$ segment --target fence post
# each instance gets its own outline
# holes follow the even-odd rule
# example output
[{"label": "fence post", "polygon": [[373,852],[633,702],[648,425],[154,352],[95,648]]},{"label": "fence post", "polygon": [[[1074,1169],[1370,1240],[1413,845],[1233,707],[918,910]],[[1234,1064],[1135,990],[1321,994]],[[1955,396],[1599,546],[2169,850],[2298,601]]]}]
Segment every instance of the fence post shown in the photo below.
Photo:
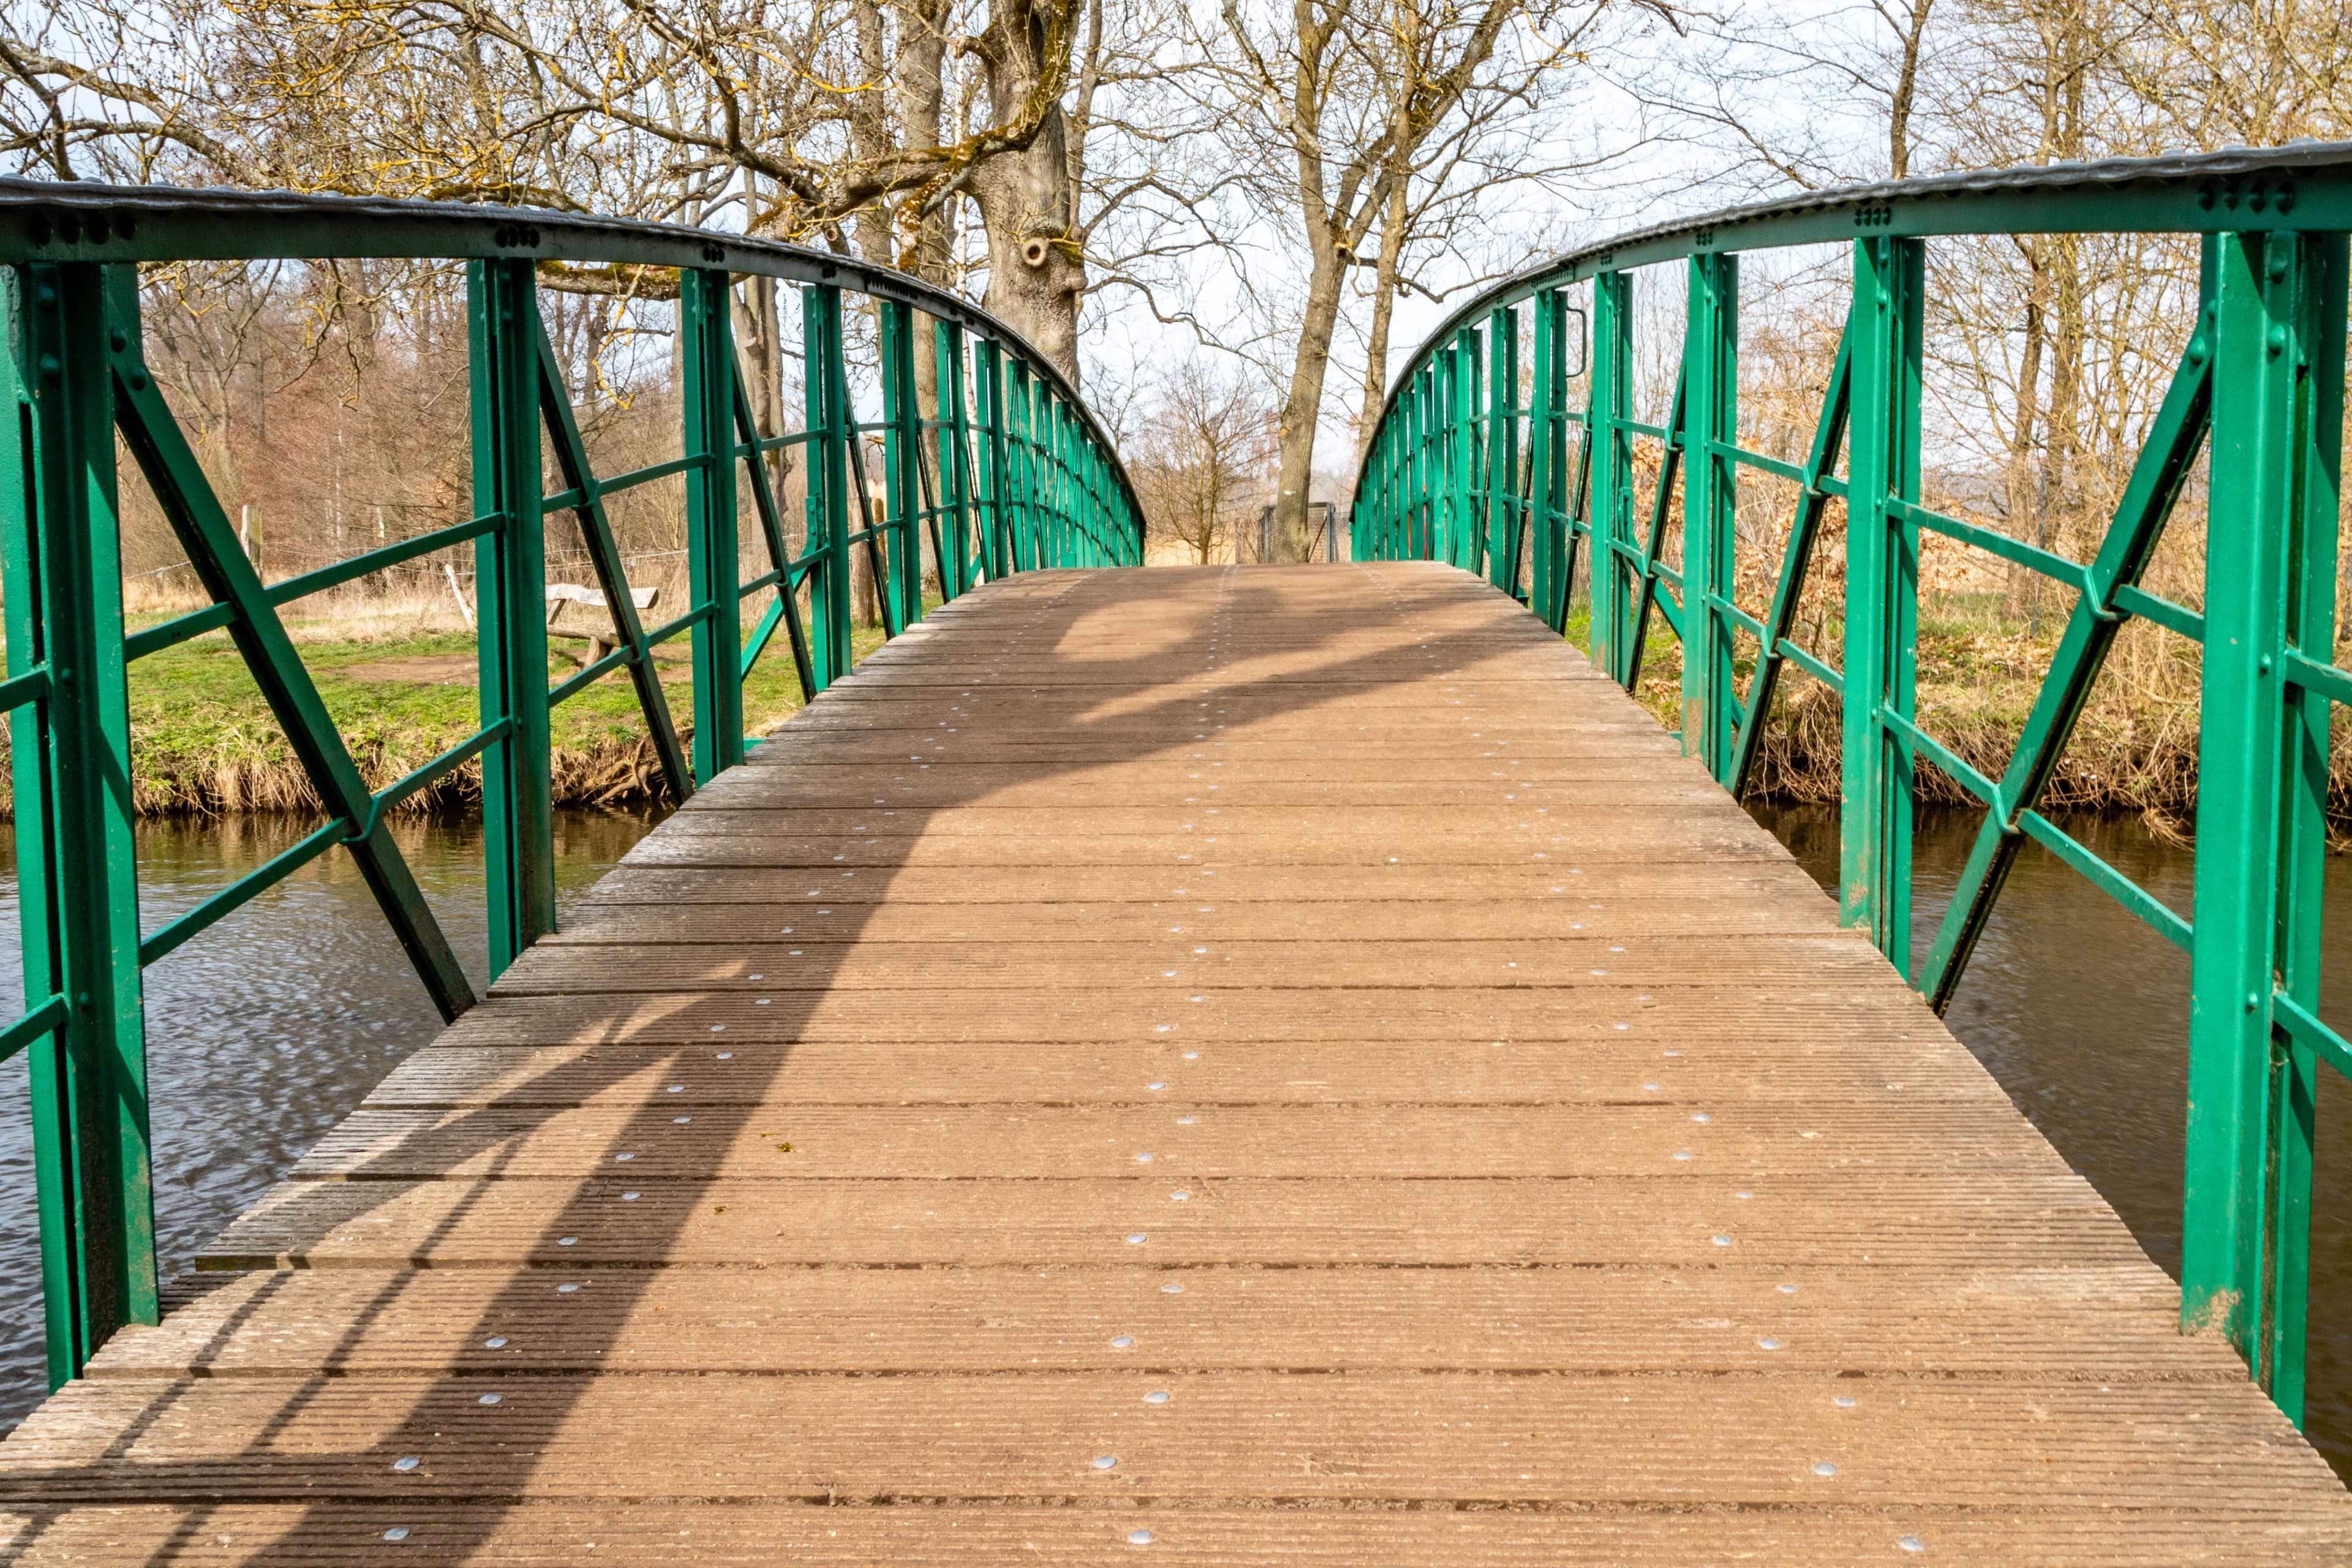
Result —
[{"label": "fence post", "polygon": [[686,334],[683,455],[698,460],[685,474],[691,608],[703,614],[690,630],[694,694],[693,768],[698,784],[743,760],[739,533],[737,515],[730,275],[724,271],[696,268],[681,272],[679,330]]},{"label": "fence post", "polygon": [[488,967],[492,980],[555,924],[538,347],[540,333],[533,265],[529,259],[496,259],[468,263],[473,500],[476,516],[498,515],[500,523],[476,542],[479,704],[483,726],[505,725],[503,736],[482,753]]},{"label": "fence post", "polygon": [[120,1326],[158,1321],[120,552],[120,519],[102,266],[23,265],[11,271],[6,377],[11,417],[0,447],[0,522],[10,676],[48,671],[47,694],[10,715],[25,994],[29,1010],[58,1004],[55,1025],[27,1046],[47,1366],[51,1390],[73,1377]]},{"label": "fence post", "polygon": [[877,587],[895,596],[901,629],[922,619],[920,428],[921,417],[915,383],[915,353],[912,307],[901,300],[880,300],[880,372],[884,409],[885,512],[889,523],[887,563],[888,583]]},{"label": "fence post", "polygon": [[1841,918],[1846,925],[1866,926],[1874,942],[1906,979],[1910,972],[1910,885],[1914,759],[1910,742],[1885,721],[1890,713],[1906,721],[1914,716],[1918,531],[1890,509],[1890,500],[1918,499],[1920,473],[1921,329],[1925,247],[1916,239],[1881,237],[1855,241],[1843,714]]},{"label": "fence post", "polygon": [[1732,635],[1724,609],[1733,595],[1737,469],[1716,445],[1733,443],[1737,436],[1738,255],[1716,254],[1691,258],[1685,355],[1685,421],[1684,465],[1683,744],[1685,755],[1696,755],[1720,782],[1730,763],[1736,732]]},{"label": "fence post", "polygon": [[2221,234],[2210,246],[2218,297],[2210,470],[2231,479],[2210,488],[2200,730],[2182,1276],[2184,1331],[2221,1331],[2291,1419],[2302,1420],[2315,1067],[2311,1050],[2278,1027],[2274,991],[2310,1011],[2317,1009],[2329,721],[2327,698],[2290,681],[2289,652],[2332,663],[2347,281],[2344,237]]},{"label": "fence post", "polygon": [[850,578],[848,549],[850,482],[846,466],[850,456],[846,385],[842,361],[843,317],[839,286],[822,284],[803,289],[803,385],[807,439],[806,553],[822,552],[807,573],[811,595],[810,637],[816,685],[820,690],[849,673],[852,665]]},{"label": "fence post", "polygon": [[1594,277],[1591,395],[1587,438],[1596,455],[1591,506],[1590,549],[1591,615],[1589,642],[1592,662],[1621,684],[1631,684],[1634,675],[1623,667],[1630,649],[1632,597],[1620,545],[1630,542],[1633,502],[1631,437],[1622,423],[1630,416],[1632,364],[1632,290],[1629,274],[1611,271]]}]

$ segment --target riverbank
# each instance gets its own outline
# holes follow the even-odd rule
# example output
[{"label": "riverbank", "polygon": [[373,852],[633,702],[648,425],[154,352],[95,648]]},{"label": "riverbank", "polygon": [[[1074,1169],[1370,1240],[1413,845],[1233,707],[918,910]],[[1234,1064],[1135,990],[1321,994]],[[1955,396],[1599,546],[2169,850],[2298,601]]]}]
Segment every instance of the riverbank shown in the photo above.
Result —
[{"label": "riverbank", "polygon": [[[2111,657],[2041,803],[2043,810],[2137,816],[2158,837],[2179,842],[2190,832],[2198,791],[2199,685],[2195,646],[2149,626]],[[1969,765],[1997,780],[2004,771],[2031,715],[2053,655],[2055,639],[1993,622],[1931,618],[1923,611],[1917,647],[1916,722]],[[1750,785],[1754,798],[1783,804],[1835,805],[1841,795],[1842,707],[1835,694],[1791,665],[1785,667]],[[1681,649],[1674,638],[1654,628],[1636,696],[1670,730],[1680,725]],[[2352,818],[2352,735],[2340,725],[2331,739],[2330,815]],[[1974,808],[1979,803],[1962,786],[1922,758],[1916,773],[1922,805]],[[1801,638],[1810,647],[1836,647],[1834,630]],[[1586,628],[1580,615],[1570,623],[1570,640],[1583,646]],[[1744,657],[1736,668],[1744,687],[1753,668]]]},{"label": "riverbank", "polygon": [[[137,661],[130,677],[135,809],[149,816],[317,811],[318,799],[226,634],[215,632]],[[289,628],[371,788],[387,785],[469,734],[478,722],[473,635],[458,626],[389,625],[345,616],[291,622]],[[2196,804],[2198,726],[2194,662],[2183,646],[2132,649],[2103,679],[2048,791],[2045,809],[2138,815],[2159,837],[2186,834]],[[1979,771],[1998,777],[2027,721],[2053,651],[2042,637],[1997,626],[1934,623],[1920,628],[1919,723]],[[552,720],[554,800],[561,805],[607,806],[648,803],[661,794],[658,765],[630,681],[617,671],[556,709]],[[1755,798],[1788,804],[1835,804],[1841,789],[1840,705],[1835,696],[1792,667],[1786,671],[1752,781]],[[801,700],[781,636],[745,684],[746,728],[761,734],[790,717]],[[1679,723],[1680,647],[1661,632],[1648,644],[1639,699],[1669,729]],[[468,764],[403,805],[411,813],[469,808],[479,804],[479,764]],[[683,731],[694,719],[684,639],[656,650],[670,710]],[[2352,736],[2338,733],[2331,759],[2331,811],[2352,818]],[[1974,805],[1958,784],[1923,763],[1917,783],[1924,805]],[[551,684],[578,668],[561,642],[550,658]],[[857,627],[852,642],[857,658],[882,643],[880,628]],[[5,772],[0,772],[0,819],[11,815]],[[1580,617],[1569,628],[1571,641],[1585,641]]]},{"label": "riverbank", "polygon": [[[245,812],[316,812],[318,797],[226,633],[215,632],[142,658],[131,666],[129,679],[133,806],[143,816],[208,816]],[[289,629],[368,786],[381,790],[470,734],[479,725],[473,634],[453,627],[390,628],[324,620],[290,623]],[[660,794],[659,766],[630,679],[617,670],[555,709],[551,718],[554,805],[607,807],[649,801]],[[788,646],[780,633],[744,685],[745,727],[755,735],[779,725],[802,705]],[[399,809],[416,814],[472,808],[480,801],[480,769],[474,762],[413,796]],[[682,733],[690,733],[694,715],[686,644],[683,638],[656,650],[667,704]],[[548,664],[551,685],[577,671],[572,643],[557,643]],[[860,627],[853,637],[853,653],[861,658],[883,641],[879,629]],[[13,817],[12,784],[0,769],[0,817]]]}]

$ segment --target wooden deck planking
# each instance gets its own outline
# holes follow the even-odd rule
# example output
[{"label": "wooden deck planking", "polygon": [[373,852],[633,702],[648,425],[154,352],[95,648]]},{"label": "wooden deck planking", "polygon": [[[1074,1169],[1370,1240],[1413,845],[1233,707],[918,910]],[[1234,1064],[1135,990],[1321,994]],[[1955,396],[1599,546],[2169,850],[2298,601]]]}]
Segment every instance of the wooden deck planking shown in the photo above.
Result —
[{"label": "wooden deck planking", "polygon": [[1624,697],[1504,598],[1444,567],[1392,566],[1033,574],[990,585],[887,647],[651,837],[469,1016],[410,1059],[206,1254],[205,1283],[161,1328],[129,1331],[0,1447],[0,1553],[28,1563],[628,1562],[1371,1563],[2325,1563],[2352,1554],[2352,1500],[2217,1342],[2176,1332],[2177,1290],[1790,858]]}]

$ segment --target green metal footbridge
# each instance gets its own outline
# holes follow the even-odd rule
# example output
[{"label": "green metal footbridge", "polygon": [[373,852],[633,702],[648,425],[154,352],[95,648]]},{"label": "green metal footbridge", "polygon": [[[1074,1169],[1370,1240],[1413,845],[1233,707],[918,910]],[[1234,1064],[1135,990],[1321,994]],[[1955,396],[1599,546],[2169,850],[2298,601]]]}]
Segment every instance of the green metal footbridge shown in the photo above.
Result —
[{"label": "green metal footbridge", "polygon": [[[1108,430],[1042,355],[969,302],[886,268],[733,235],[545,212],[287,195],[0,181],[8,328],[0,540],[26,1004],[0,1048],[27,1057],[52,1399],[0,1444],[0,1555],[13,1562],[1349,1563],[2330,1563],[2352,1554],[2352,1499],[2302,1436],[2317,1079],[2352,1061],[2319,996],[2332,713],[2352,684],[2336,658],[2352,145],[2303,146],[1938,177],[1806,196],[1639,231],[1538,266],[1463,306],[1412,359],[1367,442],[1342,564],[1142,571],[1143,512]],[[142,264],[287,258],[462,260],[470,312],[471,518],[298,577],[259,575],[144,359]],[[174,1280],[158,1269],[152,1214],[142,971],[317,858],[349,852],[448,1026]],[[2087,564],[1930,508],[1922,498],[1924,305],[1940,238],[2050,232],[2199,236],[2198,316],[2103,541]],[[2042,844],[2191,958],[2184,1278],[2170,1282],[1938,1021],[2025,842]],[[233,642],[317,793],[323,823],[272,862],[158,929],[140,921],[126,669],[142,656],[204,636]],[[308,595],[462,545],[479,574],[479,727],[404,779],[370,788],[280,617]],[[2202,647],[2194,910],[2171,910],[2043,814],[2049,783],[2124,624],[2140,616]],[[1919,724],[1913,697],[1922,540],[1934,535],[2052,580],[2073,605],[2023,739],[1995,778]],[[684,388],[679,458],[600,476],[540,314],[542,263],[674,270]],[[675,812],[558,927],[548,714],[604,678],[632,680]],[[1801,461],[1741,445],[1741,257],[1824,245],[1851,253],[1852,293],[1833,370]],[[1828,686],[1843,712],[1842,868],[1834,903],[1740,810],[1784,676]],[[470,766],[482,779],[491,988],[478,996],[386,824],[404,801]],[[763,436],[730,333],[735,280],[758,275],[799,291],[805,428]],[[691,602],[663,626],[640,620],[606,501],[667,479],[684,483]],[[1949,912],[1914,959],[1910,826],[1921,767],[1978,798],[1983,820]],[[152,491],[210,603],[130,631],[121,581],[125,481]],[[610,653],[551,681],[543,598],[551,531],[576,532],[613,618]],[[1635,419],[1635,271],[1680,268],[1689,301],[1667,417]],[[1769,596],[1739,603],[1734,522],[1745,475],[1792,495]],[[2204,481],[2205,587],[2192,607],[2142,584],[2178,501]],[[771,735],[746,735],[741,683],[761,658],[790,658],[808,705]],[[1657,624],[1681,646],[1678,731],[1633,700]],[[852,554],[871,570],[888,643],[852,668]],[[691,726],[670,705],[652,650],[689,646]],[[1833,638],[1801,642],[1801,606],[1843,582]],[[871,301],[874,358],[856,366],[844,298]],[[768,456],[790,446],[804,495],[780,493]]]}]

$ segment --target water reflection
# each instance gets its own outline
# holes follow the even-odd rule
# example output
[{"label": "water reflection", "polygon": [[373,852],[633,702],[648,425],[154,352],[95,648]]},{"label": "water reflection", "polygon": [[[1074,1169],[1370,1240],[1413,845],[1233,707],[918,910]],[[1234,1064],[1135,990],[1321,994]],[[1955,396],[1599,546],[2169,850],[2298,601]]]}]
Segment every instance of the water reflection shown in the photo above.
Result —
[{"label": "water reflection", "polygon": [[[2030,844],[2019,859],[1946,1020],[2065,1160],[2095,1185],[2156,1262],[2177,1279],[2181,1257],[2189,958],[2046,851]],[[2308,1434],[2342,1476],[2352,1477],[2352,1156],[2347,1150],[2352,1089],[2323,1067],[2318,1100],[2306,1422]],[[2155,840],[2133,819],[2074,819],[2066,830],[2181,915],[2192,910],[2192,853]],[[1924,958],[1967,857],[1978,820],[1975,813],[1922,813],[1915,835],[1914,953]],[[2325,923],[2329,933],[2323,1013],[2340,1029],[2352,1011],[2352,889],[2338,861],[2330,865]],[[1832,808],[1753,808],[1824,887],[1835,889],[1838,820]]]},{"label": "water reflection", "polygon": [[[344,1117],[401,1058],[438,1033],[438,1018],[347,856],[323,857],[147,971],[149,1055],[159,1245],[165,1277],[185,1271],[196,1251],[255,1201],[319,1135]],[[25,1060],[0,1066],[0,1428],[18,1421],[45,1393],[38,1257]],[[308,826],[287,816],[257,816],[205,822],[152,821],[139,829],[143,927],[151,931],[294,842]],[[481,828],[478,819],[396,820],[394,834],[477,986],[485,984]],[[557,816],[559,908],[576,898],[650,827],[653,818],[614,812],[562,811]],[[13,1016],[22,994],[13,839],[0,848],[0,1012]]]}]

